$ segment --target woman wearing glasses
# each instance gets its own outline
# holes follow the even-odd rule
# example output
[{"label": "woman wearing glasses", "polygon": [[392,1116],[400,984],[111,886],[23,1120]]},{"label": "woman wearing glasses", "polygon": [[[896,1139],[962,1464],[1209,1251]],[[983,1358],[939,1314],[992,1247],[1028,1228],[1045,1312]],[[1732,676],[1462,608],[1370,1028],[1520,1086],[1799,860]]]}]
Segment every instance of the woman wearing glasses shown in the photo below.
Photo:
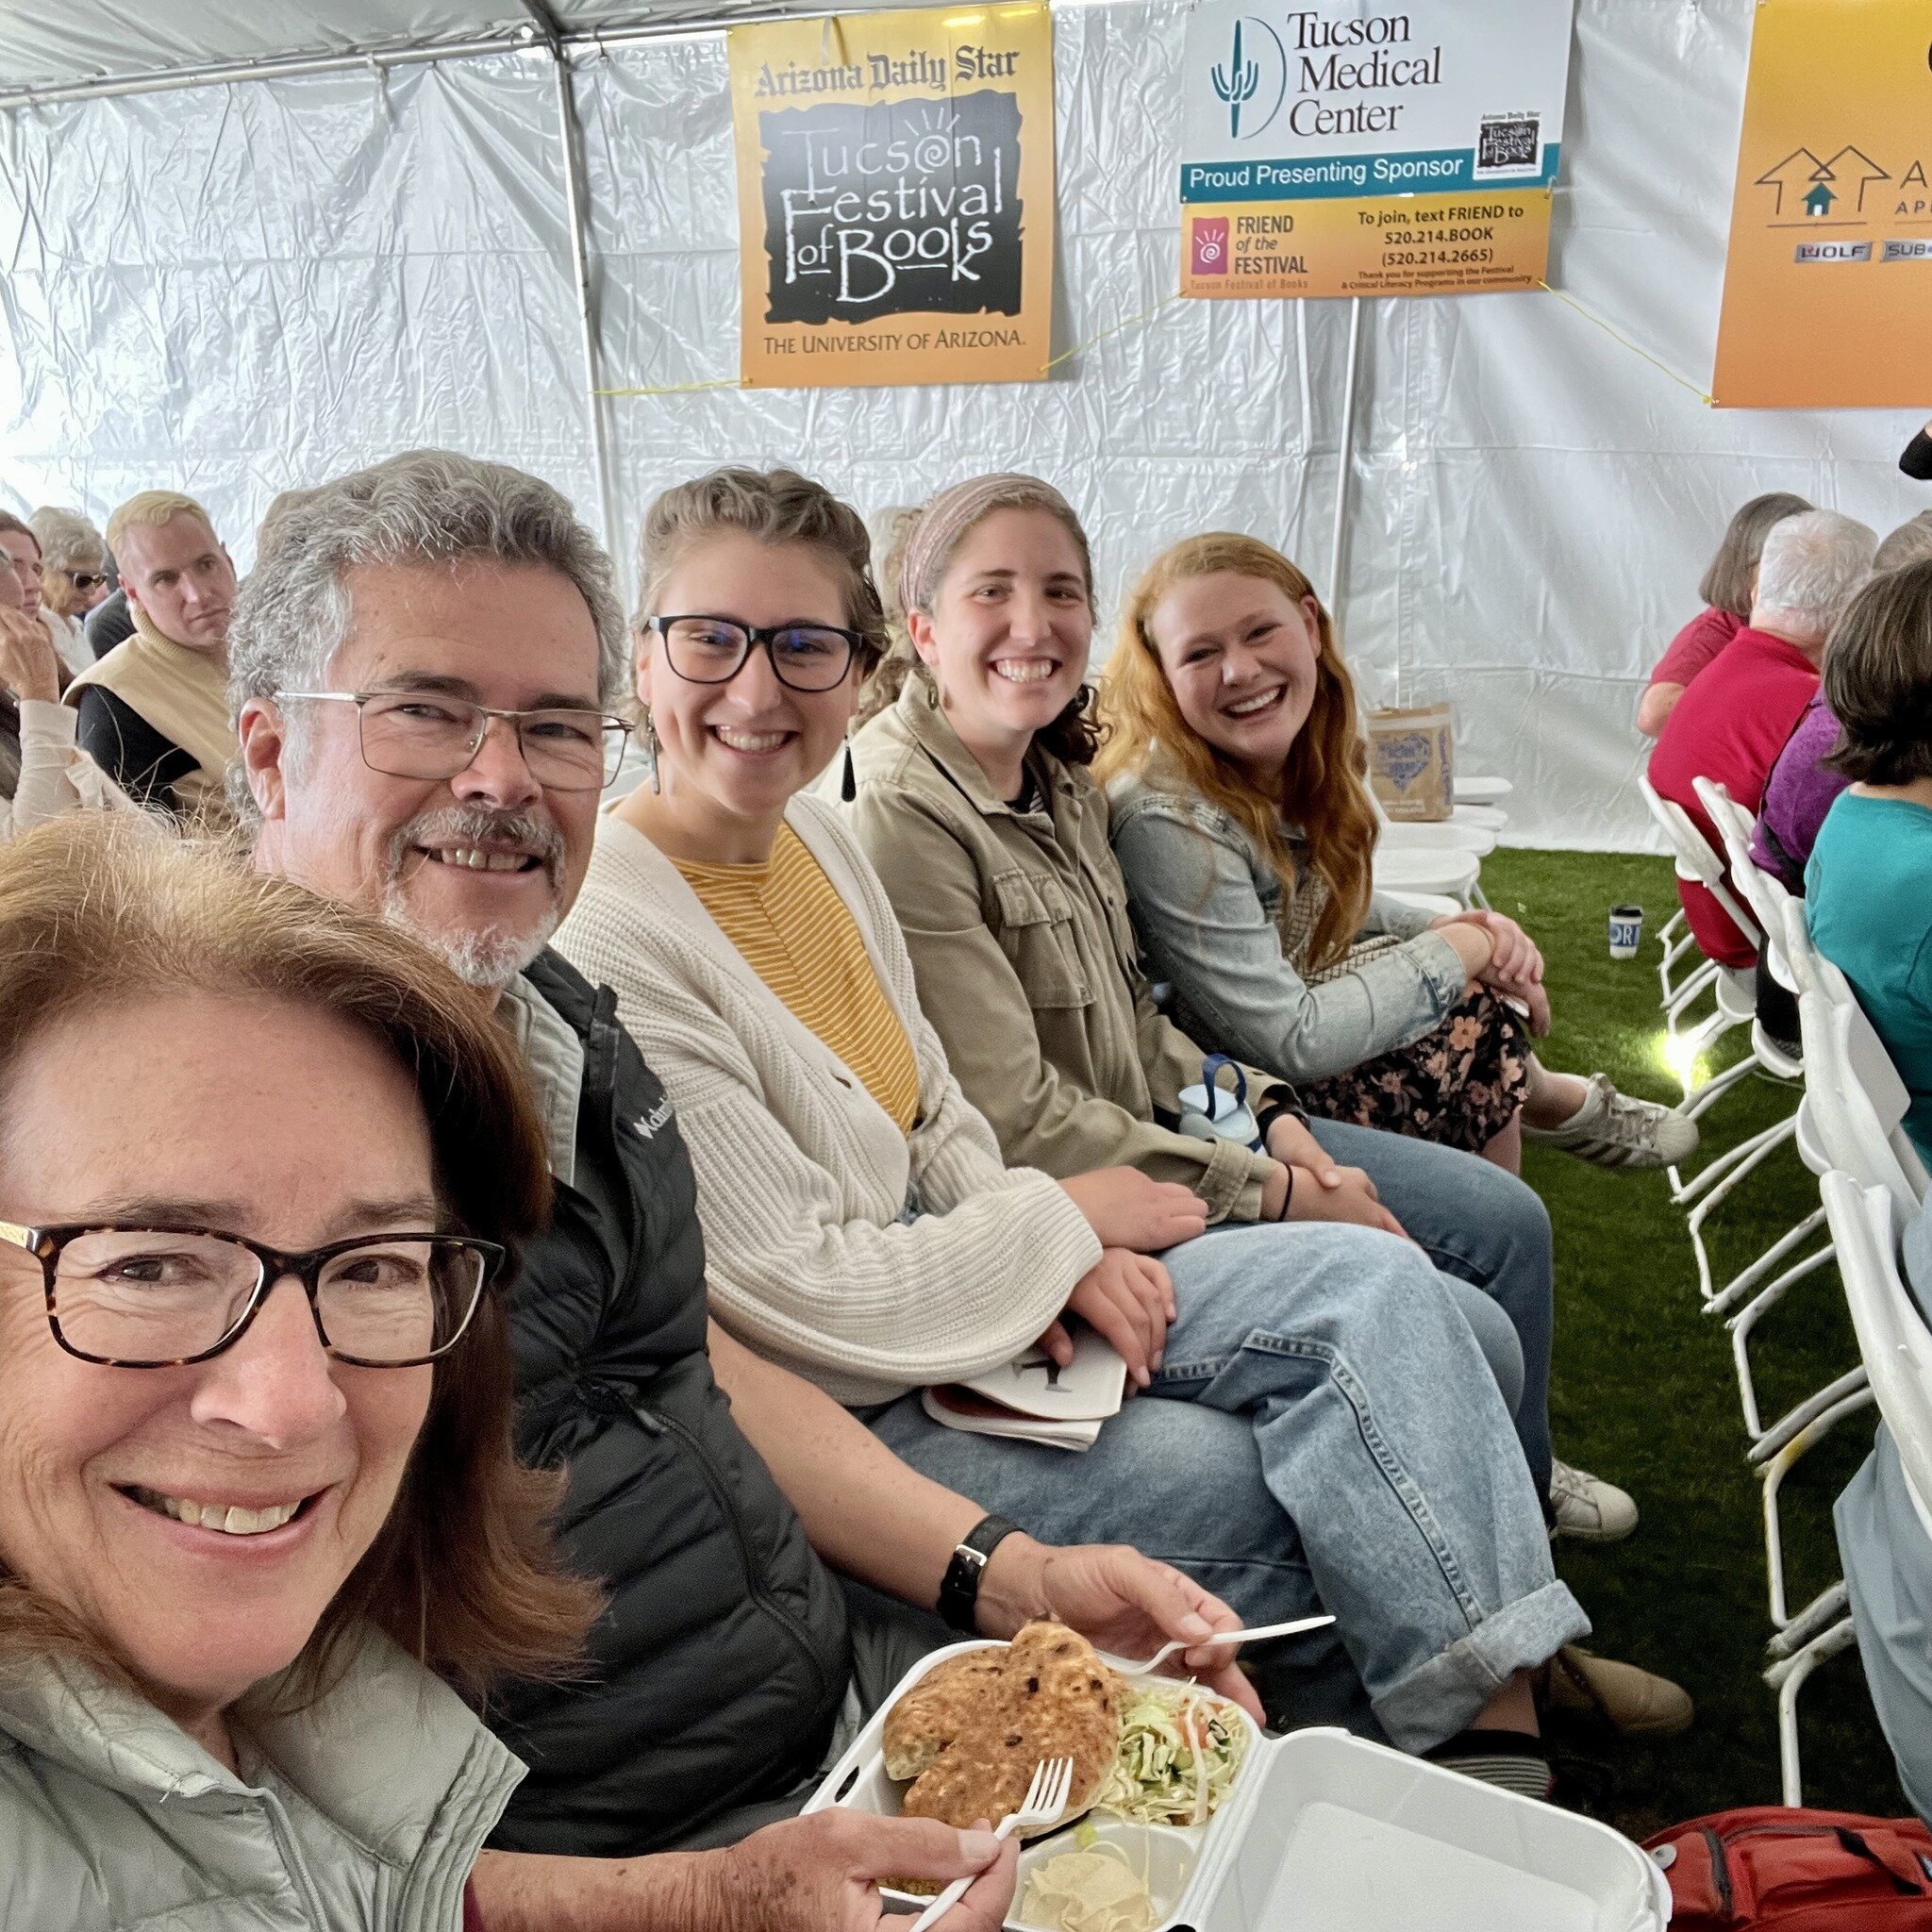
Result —
[{"label": "woman wearing glasses", "polygon": [[596,1601],[589,1587],[556,1573],[541,1519],[555,1483],[511,1462],[506,1318],[495,1287],[506,1247],[540,1224],[548,1200],[542,1137],[508,1038],[443,969],[407,941],[285,883],[236,871],[214,853],[142,835],[126,817],[82,813],[0,851],[0,1087],[10,1129],[0,1146],[0,1924],[94,1926],[135,1923],[456,1932],[467,1873],[522,1770],[450,1688],[570,1668]]},{"label": "woman wearing glasses", "polygon": [[[666,492],[646,512],[638,673],[656,781],[608,810],[560,950],[617,991],[621,1016],[670,1091],[696,1173],[713,1312],[743,1341],[823,1384],[918,1469],[970,1471],[969,1492],[1047,1540],[1129,1542],[1194,1574],[1251,1621],[1317,1609],[1317,1583],[1354,1660],[1327,1648],[1333,1690],[1367,1724],[1357,1669],[1389,1732],[1412,1749],[1441,1741],[1479,1707],[1391,1637],[1383,1599],[1407,1601],[1410,1561],[1444,1533],[1433,1514],[1440,1477],[1448,1516],[1470,1592],[1453,1614],[1466,1633],[1499,1568],[1491,1525],[1504,1519],[1508,1600],[1494,1616],[1538,1660],[1585,1626],[1574,1599],[1551,1578],[1541,1520],[1473,1331],[1414,1248],[1350,1225],[1298,1229],[1297,1256],[1347,1278],[1354,1313],[1336,1312],[1397,1438],[1428,1444],[1404,1488],[1429,1526],[1418,1539],[1405,1512],[1359,1514],[1356,1497],[1391,1494],[1354,1412],[1316,1422],[1321,1378],[1285,1370],[1314,1401],[1266,1463],[1250,1416],[1203,1378],[1160,1376],[1184,1256],[1228,1251],[1191,1186],[1116,1167],[1053,1177],[1004,1163],[991,1128],[955,1081],[881,882],[841,816],[803,790],[834,758],[884,633],[864,526],[855,512],[794,474],[723,471]],[[1125,1403],[1084,1455],[962,1433],[929,1419],[920,1391],[994,1370],[1038,1344],[1064,1362],[1074,1315],[1115,1345],[1144,1395]],[[1492,1687],[1506,1714],[1528,1709],[1505,1659]]]}]

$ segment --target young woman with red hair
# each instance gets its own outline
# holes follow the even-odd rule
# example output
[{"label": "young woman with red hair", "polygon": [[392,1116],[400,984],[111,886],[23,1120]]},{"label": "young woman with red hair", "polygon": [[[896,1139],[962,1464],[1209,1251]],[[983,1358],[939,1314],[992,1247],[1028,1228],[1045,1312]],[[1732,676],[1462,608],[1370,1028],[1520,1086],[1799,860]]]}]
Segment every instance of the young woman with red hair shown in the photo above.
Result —
[{"label": "young woman with red hair", "polygon": [[1131,594],[1103,684],[1110,737],[1095,764],[1112,800],[1112,838],[1151,970],[1174,988],[1185,1028],[1204,1042],[1291,1081],[1311,1114],[1476,1152],[1515,1172],[1524,1132],[1608,1167],[1657,1167],[1683,1158],[1696,1145],[1696,1128],[1660,1105],[1621,1095],[1602,1074],[1586,1080],[1542,1068],[1527,1042],[1550,1023],[1541,955],[1515,921],[1487,910],[1433,917],[1373,891],[1376,825],[1365,780],[1355,692],[1326,614],[1305,575],[1280,553],[1253,537],[1216,532],[1175,544],[1149,565]]}]

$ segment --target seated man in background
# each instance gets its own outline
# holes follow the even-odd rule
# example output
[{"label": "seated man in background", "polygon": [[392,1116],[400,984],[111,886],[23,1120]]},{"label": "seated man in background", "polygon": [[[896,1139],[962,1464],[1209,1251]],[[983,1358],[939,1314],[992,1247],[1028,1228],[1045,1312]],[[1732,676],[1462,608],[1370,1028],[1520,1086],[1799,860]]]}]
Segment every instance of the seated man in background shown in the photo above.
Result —
[{"label": "seated man in background", "polygon": [[1825,697],[1843,735],[1828,764],[1852,782],[1834,803],[1817,837],[1806,874],[1806,908],[1811,938],[1820,952],[1840,968],[1913,1098],[1903,1124],[1923,1159],[1932,1166],[1932,560],[1876,578],[1857,595],[1837,629],[1825,666]]},{"label": "seated man in background", "polygon": [[[1840,738],[1840,726],[1820,688],[1809,700],[1767,780],[1752,842],[1752,856],[1759,868],[1778,878],[1789,892],[1803,896],[1805,869],[1826,814],[1849,780],[1827,761]],[[1932,512],[1923,512],[1890,531],[1878,546],[1873,563],[1874,575],[1881,575],[1932,557]]]},{"label": "seated man in background", "polygon": [[120,566],[134,632],[73,681],[65,699],[79,711],[78,743],[133,798],[178,815],[225,820],[225,783],[236,744],[226,708],[226,637],[237,584],[234,567],[202,507],[184,494],[142,491],[120,506],[108,520],[108,541]]},{"label": "seated man in background", "polygon": [[79,512],[56,507],[42,507],[27,521],[41,552],[39,587],[42,613],[55,638],[57,650],[71,671],[77,671],[102,654],[93,647],[83,625],[107,594],[105,544],[99,531]]},{"label": "seated man in background", "polygon": [[[549,1226],[526,1247],[509,1299],[520,1454],[569,1474],[558,1536],[568,1560],[601,1582],[610,1602],[590,1638],[594,1677],[569,1687],[514,1683],[491,1700],[489,1721],[530,1768],[475,1877],[489,1932],[571,1926],[627,1932],[703,1925],[841,1932],[877,1922],[870,1883],[906,1870],[906,1823],[834,1811],[791,1819],[863,1716],[947,1630],[925,1612],[936,1605],[955,1627],[1005,1637],[1032,1614],[1053,1614],[1127,1656],[1233,1625],[1232,1612],[1178,1573],[1121,1548],[1047,1548],[910,1470],[825,1395],[708,1328],[694,1175],[668,1100],[617,1021],[614,1002],[545,948],[588,868],[599,796],[622,751],[627,642],[606,558],[555,490],[513,470],[440,452],[416,452],[275,504],[237,608],[232,655],[242,758],[259,824],[257,865],[379,913],[436,951],[492,1006],[522,1044],[547,1126],[556,1193]],[[1191,1666],[1258,1710],[1224,1654],[1194,1649]],[[636,1855],[728,1842],[772,1819],[786,1820],[703,1860]],[[952,1857],[962,1875],[992,1857],[974,1841]],[[962,1907],[946,1932],[974,1932],[983,1919]],[[841,1590],[827,1562],[868,1589]]]},{"label": "seated man in background", "polygon": [[133,632],[134,625],[125,590],[117,584],[109,594],[87,615],[84,630],[86,647],[95,660],[102,658]]},{"label": "seated man in background", "polygon": [[[1722,855],[1722,842],[1694,793],[1693,780],[1700,775],[1724,784],[1732,800],[1756,816],[1767,777],[1819,682],[1819,664],[1829,629],[1870,569],[1876,540],[1869,527],[1830,510],[1810,510],[1777,521],[1764,539],[1750,622],[1690,684],[1669,715],[1648,765],[1650,782],[1660,796],[1681,807],[1711,847]],[[1691,933],[1706,956],[1731,969],[1747,970],[1756,965],[1757,950],[1703,884],[1679,878],[1676,887]],[[1780,1024],[1773,1029],[1781,1040],[1796,1032]]]}]

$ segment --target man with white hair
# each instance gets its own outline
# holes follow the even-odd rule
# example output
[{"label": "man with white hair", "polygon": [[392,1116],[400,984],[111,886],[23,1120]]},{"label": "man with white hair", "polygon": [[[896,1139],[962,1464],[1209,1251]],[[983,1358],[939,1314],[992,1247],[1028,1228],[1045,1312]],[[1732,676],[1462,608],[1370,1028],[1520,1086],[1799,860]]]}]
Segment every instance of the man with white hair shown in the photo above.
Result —
[{"label": "man with white hair", "polygon": [[[498,1686],[486,1715],[530,1768],[473,1880],[490,1931],[666,1932],[693,1925],[845,1932],[880,1924],[877,1879],[985,1873],[946,1932],[992,1932],[1012,1882],[986,1835],[839,1810],[791,1819],[864,1709],[946,1630],[870,1592],[942,1612],[955,1628],[1006,1637],[1031,1614],[1053,1614],[1123,1655],[1233,1626],[1233,1613],[1179,1573],[1120,1548],[1046,1546],[910,1470],[825,1395],[708,1327],[694,1177],[668,1099],[615,1018],[615,1002],[545,947],[588,866],[598,802],[623,750],[629,653],[607,558],[557,491],[506,467],[423,450],[275,502],[231,630],[232,691],[260,866],[374,911],[420,939],[492,1003],[524,1048],[549,1135],[555,1193],[550,1225],[526,1250],[508,1295],[521,1455],[569,1474],[558,1531],[567,1558],[607,1590],[587,1682]],[[1217,1687],[1259,1708],[1223,1651],[1188,1656]],[[726,1846],[688,1857],[640,1857],[674,1846]],[[849,1597],[824,1565],[871,1587]]]},{"label": "man with white hair", "polygon": [[[1826,637],[1838,617],[1871,570],[1877,539],[1867,525],[1830,510],[1812,510],[1783,518],[1765,538],[1750,622],[1686,690],[1664,725],[1647,770],[1657,794],[1682,807],[1715,851],[1724,849],[1692,789],[1698,775],[1722,783],[1735,802],[1756,816],[1769,774],[1817,687]],[[1690,928],[1706,956],[1731,969],[1746,970],[1756,965],[1756,950],[1707,888],[1680,877],[1676,885]]]},{"label": "man with white hair", "polygon": [[225,810],[225,778],[236,746],[226,707],[226,637],[237,588],[236,572],[204,508],[178,492],[149,491],[126,500],[110,516],[106,539],[118,562],[134,633],[74,679],[65,699],[78,710],[78,743],[131,796],[185,817],[222,817]]}]

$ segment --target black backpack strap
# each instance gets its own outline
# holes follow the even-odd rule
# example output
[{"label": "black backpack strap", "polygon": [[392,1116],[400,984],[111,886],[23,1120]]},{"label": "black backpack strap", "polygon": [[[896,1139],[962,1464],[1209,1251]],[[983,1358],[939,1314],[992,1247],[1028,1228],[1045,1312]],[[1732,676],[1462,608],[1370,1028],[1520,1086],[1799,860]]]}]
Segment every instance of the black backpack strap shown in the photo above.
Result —
[{"label": "black backpack strap", "polygon": [[1895,1891],[1902,1896],[1925,1896],[1927,1891],[1924,1885],[1903,1874],[1867,1842],[1859,1833],[1848,1827],[1835,1827],[1835,1835],[1840,1846],[1848,1855],[1860,1857],[1878,1867],[1890,1879]]}]

